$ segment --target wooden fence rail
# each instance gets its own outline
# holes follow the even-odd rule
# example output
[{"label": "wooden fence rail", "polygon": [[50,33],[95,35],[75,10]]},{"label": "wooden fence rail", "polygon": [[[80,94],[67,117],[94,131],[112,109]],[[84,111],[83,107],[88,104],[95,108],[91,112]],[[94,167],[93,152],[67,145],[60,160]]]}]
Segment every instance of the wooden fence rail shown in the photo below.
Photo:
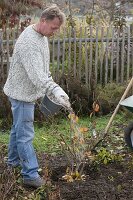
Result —
[{"label": "wooden fence rail", "polygon": [[[93,83],[94,84],[106,84],[110,82],[122,83],[126,81],[133,76],[133,39],[130,27],[126,27],[122,29],[113,27],[93,27],[80,27],[77,29],[71,29],[64,30],[58,34],[55,38],[49,39],[50,52],[51,56],[50,64],[50,68],[54,78],[57,80],[64,74],[71,74],[75,78],[85,84],[89,86]],[[1,30],[0,35],[0,78],[2,83],[3,83],[7,75],[8,70],[14,46],[17,39],[16,37],[15,30],[8,30],[5,35]]]}]

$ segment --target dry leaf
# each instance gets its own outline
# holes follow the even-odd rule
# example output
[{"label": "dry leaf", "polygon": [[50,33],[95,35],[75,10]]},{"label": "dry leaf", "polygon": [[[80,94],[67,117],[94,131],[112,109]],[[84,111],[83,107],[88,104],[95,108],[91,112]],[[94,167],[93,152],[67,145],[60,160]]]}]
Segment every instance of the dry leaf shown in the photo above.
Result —
[{"label": "dry leaf", "polygon": [[98,112],[99,112],[100,107],[99,104],[98,104],[95,102],[94,101],[92,108],[93,106],[93,111]]},{"label": "dry leaf", "polygon": [[77,116],[74,114],[69,114],[68,117],[70,119],[74,121],[74,122],[78,122],[78,116]]},{"label": "dry leaf", "polygon": [[85,142],[84,139],[80,139],[79,143],[82,144],[86,143]]},{"label": "dry leaf", "polygon": [[73,141],[77,141],[78,140],[78,136],[74,135],[76,136],[73,136],[72,140],[73,138]]},{"label": "dry leaf", "polygon": [[87,132],[89,129],[86,127],[80,127],[79,129],[81,133]]},{"label": "dry leaf", "polygon": [[59,142],[63,145],[65,145],[65,143],[63,141]]},{"label": "dry leaf", "polygon": [[66,174],[66,176],[65,174],[62,178],[68,182],[73,182],[74,181],[71,175]]}]

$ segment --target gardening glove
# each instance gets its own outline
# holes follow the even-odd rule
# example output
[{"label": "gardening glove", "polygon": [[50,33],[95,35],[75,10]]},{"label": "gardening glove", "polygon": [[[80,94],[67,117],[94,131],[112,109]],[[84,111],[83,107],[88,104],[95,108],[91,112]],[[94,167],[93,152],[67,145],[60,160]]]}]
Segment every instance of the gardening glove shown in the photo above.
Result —
[{"label": "gardening glove", "polygon": [[69,110],[71,108],[71,104],[70,104],[68,95],[67,95],[63,89],[59,86],[55,88],[54,88],[52,92],[56,99],[57,99],[58,103],[64,107]]}]

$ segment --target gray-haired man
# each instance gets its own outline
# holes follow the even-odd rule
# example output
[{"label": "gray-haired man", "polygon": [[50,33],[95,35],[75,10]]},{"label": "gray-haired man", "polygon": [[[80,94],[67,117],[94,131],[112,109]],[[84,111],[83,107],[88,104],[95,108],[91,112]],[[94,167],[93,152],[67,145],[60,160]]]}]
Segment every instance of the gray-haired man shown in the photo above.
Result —
[{"label": "gray-haired man", "polygon": [[21,175],[22,173],[24,184],[28,186],[32,186],[36,188],[44,184],[44,181],[40,177],[38,173],[38,164],[35,152],[32,145],[32,141],[34,137],[34,129],[33,125],[34,117],[34,109],[35,101],[46,94],[50,95],[52,93],[59,102],[61,104],[65,107],[70,107],[69,98],[68,96],[60,86],[55,83],[50,75],[49,68],[49,50],[47,37],[53,35],[60,27],[63,23],[65,18],[64,14],[61,12],[57,6],[52,6],[43,11],[41,16],[40,21],[36,24],[28,26],[21,34],[16,42],[13,54],[8,77],[4,87],[4,93],[8,96],[11,103],[12,112],[13,116],[13,124],[11,130],[9,146],[8,153],[8,164],[14,167],[20,164],[22,168]]}]

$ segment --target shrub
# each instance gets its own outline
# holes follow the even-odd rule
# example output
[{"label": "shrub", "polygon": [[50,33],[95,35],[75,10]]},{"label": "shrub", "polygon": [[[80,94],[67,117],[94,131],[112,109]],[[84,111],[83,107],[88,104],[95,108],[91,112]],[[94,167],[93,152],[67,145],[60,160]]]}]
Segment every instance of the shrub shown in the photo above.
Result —
[{"label": "shrub", "polygon": [[108,84],[103,87],[104,86],[98,85],[95,91],[95,96],[100,106],[100,113],[103,114],[107,114],[114,110],[117,105],[119,102],[121,98],[121,97],[123,94],[126,87],[125,85],[122,85],[114,83],[108,83]]}]

